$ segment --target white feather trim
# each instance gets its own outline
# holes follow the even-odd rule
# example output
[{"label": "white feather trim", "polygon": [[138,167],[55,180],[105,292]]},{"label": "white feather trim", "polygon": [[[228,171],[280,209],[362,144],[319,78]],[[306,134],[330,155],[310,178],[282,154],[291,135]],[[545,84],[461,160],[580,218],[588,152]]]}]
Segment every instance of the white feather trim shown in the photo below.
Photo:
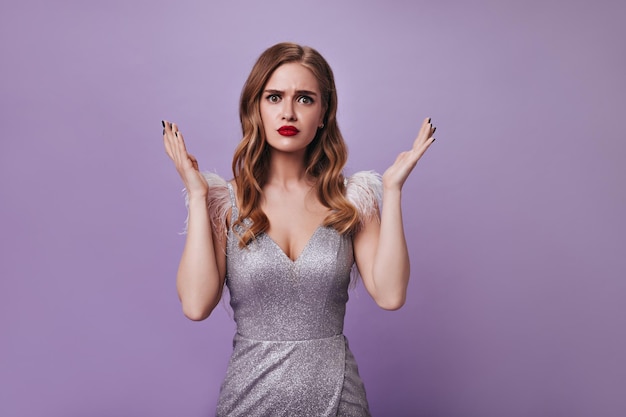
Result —
[{"label": "white feather trim", "polygon": [[[207,205],[212,228],[214,232],[217,236],[226,236],[227,232],[226,221],[228,212],[231,208],[231,204],[230,195],[226,181],[217,174],[209,172],[202,172],[202,174],[207,181],[209,188],[209,192]],[[189,211],[189,197],[186,189],[182,189],[185,197],[185,205]],[[184,235],[188,228],[189,214],[188,214],[185,222]]]},{"label": "white feather trim", "polygon": [[361,223],[369,222],[374,219],[380,220],[380,210],[382,203],[382,177],[377,173],[373,171],[361,171],[354,174],[347,179],[346,190],[346,197],[350,203],[354,205],[361,219]]},{"label": "white feather trim", "polygon": [[[377,173],[373,171],[361,171],[354,174],[346,179],[346,197],[350,203],[354,205],[359,215],[361,221],[361,225],[374,219],[380,222],[380,210],[382,206],[382,196],[383,192],[382,185],[382,177]],[[355,262],[351,272],[351,280],[350,287],[354,289],[361,276]]]}]

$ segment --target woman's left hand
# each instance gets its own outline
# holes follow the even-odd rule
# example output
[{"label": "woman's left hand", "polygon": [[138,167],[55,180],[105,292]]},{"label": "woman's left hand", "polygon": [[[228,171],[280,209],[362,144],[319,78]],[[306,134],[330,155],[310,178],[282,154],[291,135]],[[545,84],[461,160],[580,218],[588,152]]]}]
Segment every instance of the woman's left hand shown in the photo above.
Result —
[{"label": "woman's left hand", "polygon": [[404,183],[416,165],[418,161],[435,139],[433,135],[436,129],[432,124],[430,118],[426,118],[423,123],[417,137],[414,142],[411,150],[403,152],[398,156],[396,160],[385,172],[382,177],[384,189],[401,189]]}]

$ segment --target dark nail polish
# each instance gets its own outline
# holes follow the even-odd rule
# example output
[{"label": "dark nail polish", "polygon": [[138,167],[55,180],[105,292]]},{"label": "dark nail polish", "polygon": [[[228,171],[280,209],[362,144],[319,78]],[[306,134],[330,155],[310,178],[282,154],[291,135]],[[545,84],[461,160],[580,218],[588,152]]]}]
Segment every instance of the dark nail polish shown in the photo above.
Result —
[{"label": "dark nail polish", "polygon": [[169,122],[169,127],[172,128],[172,126],[173,126],[171,122]]},{"label": "dark nail polish", "polygon": [[162,119],[162,125],[164,129],[165,127],[165,123]]},{"label": "dark nail polish", "polygon": [[434,127],[432,132],[433,134],[436,130],[436,127]]},{"label": "dark nail polish", "polygon": [[165,135],[165,129],[163,129],[163,135]]},{"label": "dark nail polish", "polygon": [[436,139],[434,137],[431,143],[433,143]]},{"label": "dark nail polish", "polygon": [[429,124],[431,122],[431,118],[429,116],[428,121]]},{"label": "dark nail polish", "polygon": [[178,137],[178,132],[175,132],[175,136]]}]

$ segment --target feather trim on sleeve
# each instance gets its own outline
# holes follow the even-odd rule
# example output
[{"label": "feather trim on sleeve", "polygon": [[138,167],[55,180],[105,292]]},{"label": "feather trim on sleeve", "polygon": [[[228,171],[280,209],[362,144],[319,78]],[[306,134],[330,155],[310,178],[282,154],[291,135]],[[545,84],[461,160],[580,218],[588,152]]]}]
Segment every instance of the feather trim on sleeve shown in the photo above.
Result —
[{"label": "feather trim on sleeve", "polygon": [[382,179],[381,175],[373,171],[361,171],[354,174],[347,179],[346,188],[346,197],[350,203],[354,205],[359,215],[362,224],[370,221],[374,219],[380,220],[380,210],[382,203]]},{"label": "feather trim on sleeve", "polygon": [[[209,192],[207,204],[212,229],[217,236],[226,236],[227,232],[226,221],[228,213],[231,207],[230,195],[226,181],[217,174],[209,172],[202,172],[202,174],[207,181],[209,188]],[[189,211],[189,197],[186,189],[182,189],[185,199],[185,205]],[[189,214],[188,213],[185,223],[183,234],[186,234],[188,229]]]}]

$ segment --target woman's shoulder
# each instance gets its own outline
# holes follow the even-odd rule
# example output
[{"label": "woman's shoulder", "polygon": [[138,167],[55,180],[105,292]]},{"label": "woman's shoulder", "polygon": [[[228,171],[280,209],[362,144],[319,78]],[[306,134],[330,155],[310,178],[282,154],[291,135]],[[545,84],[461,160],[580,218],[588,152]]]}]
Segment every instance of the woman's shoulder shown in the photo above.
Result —
[{"label": "woman's shoulder", "polygon": [[355,173],[350,176],[345,178],[346,192],[346,198],[356,209],[362,222],[367,222],[375,218],[379,219],[379,210],[382,203],[382,179],[381,175],[373,171],[361,171]]}]

